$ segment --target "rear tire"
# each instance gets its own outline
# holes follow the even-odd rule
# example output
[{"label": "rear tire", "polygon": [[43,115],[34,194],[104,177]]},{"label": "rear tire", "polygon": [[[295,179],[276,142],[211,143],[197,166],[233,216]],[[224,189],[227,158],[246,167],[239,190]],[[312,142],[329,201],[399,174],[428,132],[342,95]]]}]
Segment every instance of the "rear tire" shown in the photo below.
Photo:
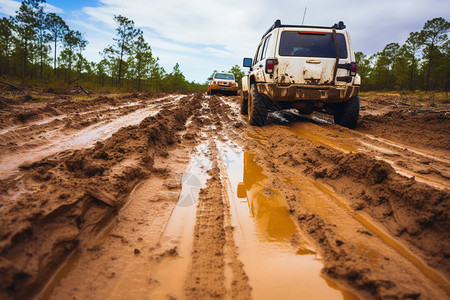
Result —
[{"label": "rear tire", "polygon": [[343,103],[337,105],[334,114],[334,120],[336,124],[352,129],[356,127],[358,119],[360,106],[359,103],[359,96],[357,95],[348,100],[347,102]]},{"label": "rear tire", "polygon": [[266,103],[267,99],[257,91],[256,83],[252,83],[250,88],[248,100],[248,108],[249,124],[257,126],[263,126],[266,124],[267,116],[268,112]]}]

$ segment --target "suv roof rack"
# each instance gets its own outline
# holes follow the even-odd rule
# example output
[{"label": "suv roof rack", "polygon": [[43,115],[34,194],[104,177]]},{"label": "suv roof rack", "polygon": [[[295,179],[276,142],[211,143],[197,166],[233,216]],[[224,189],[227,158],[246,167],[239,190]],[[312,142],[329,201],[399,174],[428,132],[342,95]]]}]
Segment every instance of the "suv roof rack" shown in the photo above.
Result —
[{"label": "suv roof rack", "polygon": [[329,29],[336,29],[341,30],[346,28],[343,21],[339,21],[339,22],[330,27],[322,26],[315,26],[295,25],[291,25],[281,24],[281,22],[278,18],[274,23],[265,33],[262,37],[262,39],[269,33],[276,28],[283,27],[295,27],[310,28]]}]

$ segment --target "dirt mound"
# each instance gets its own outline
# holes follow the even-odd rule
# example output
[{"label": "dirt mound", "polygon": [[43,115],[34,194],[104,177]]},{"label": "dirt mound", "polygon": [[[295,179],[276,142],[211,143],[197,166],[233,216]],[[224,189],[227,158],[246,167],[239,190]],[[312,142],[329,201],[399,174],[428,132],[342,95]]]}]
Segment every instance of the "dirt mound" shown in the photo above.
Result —
[{"label": "dirt mound", "polygon": [[[177,132],[184,129],[187,119],[201,107],[202,94],[193,97],[185,97],[178,104],[164,110],[152,117],[148,117],[138,125],[122,128],[110,138],[90,149],[64,152],[33,163],[23,164],[21,173],[28,189],[19,198],[12,201],[7,200],[9,194],[13,195],[14,191],[8,189],[2,195],[4,206],[0,207],[0,274],[0,298],[22,298],[47,279],[59,262],[75,249],[84,236],[98,232],[123,204],[125,197],[140,179],[150,176],[154,155],[166,155],[166,149],[178,141]],[[5,186],[14,187],[14,179],[4,181]]]},{"label": "dirt mound", "polygon": [[[415,109],[401,109],[390,111],[382,115],[369,115],[362,117],[361,124],[356,130],[364,133],[368,133],[389,139],[397,141],[404,144],[429,149],[433,149],[450,150],[450,141],[448,138],[450,135],[450,111],[427,111]],[[425,135],[426,139],[423,138]]]}]

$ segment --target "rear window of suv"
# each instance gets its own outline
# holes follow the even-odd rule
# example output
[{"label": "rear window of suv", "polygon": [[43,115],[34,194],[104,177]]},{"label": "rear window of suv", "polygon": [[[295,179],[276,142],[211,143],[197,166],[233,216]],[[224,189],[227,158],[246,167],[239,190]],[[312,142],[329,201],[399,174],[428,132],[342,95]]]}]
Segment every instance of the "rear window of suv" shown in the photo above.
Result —
[{"label": "rear window of suv", "polygon": [[[332,33],[304,33],[297,31],[283,31],[281,36],[279,52],[280,56],[310,57],[332,58],[336,58],[336,50]],[[344,59],[348,57],[345,38],[343,34],[336,34],[339,51],[339,57]]]}]

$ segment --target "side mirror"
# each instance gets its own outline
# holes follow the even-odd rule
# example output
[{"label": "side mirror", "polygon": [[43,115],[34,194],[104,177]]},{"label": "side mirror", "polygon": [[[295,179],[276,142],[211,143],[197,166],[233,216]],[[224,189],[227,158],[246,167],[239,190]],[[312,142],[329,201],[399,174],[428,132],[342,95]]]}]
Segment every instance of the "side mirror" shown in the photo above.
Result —
[{"label": "side mirror", "polygon": [[252,59],[250,58],[244,58],[243,61],[243,66],[246,67],[251,67],[252,65]]},{"label": "side mirror", "polygon": [[212,80],[213,78],[212,77],[208,77],[208,80]]}]

